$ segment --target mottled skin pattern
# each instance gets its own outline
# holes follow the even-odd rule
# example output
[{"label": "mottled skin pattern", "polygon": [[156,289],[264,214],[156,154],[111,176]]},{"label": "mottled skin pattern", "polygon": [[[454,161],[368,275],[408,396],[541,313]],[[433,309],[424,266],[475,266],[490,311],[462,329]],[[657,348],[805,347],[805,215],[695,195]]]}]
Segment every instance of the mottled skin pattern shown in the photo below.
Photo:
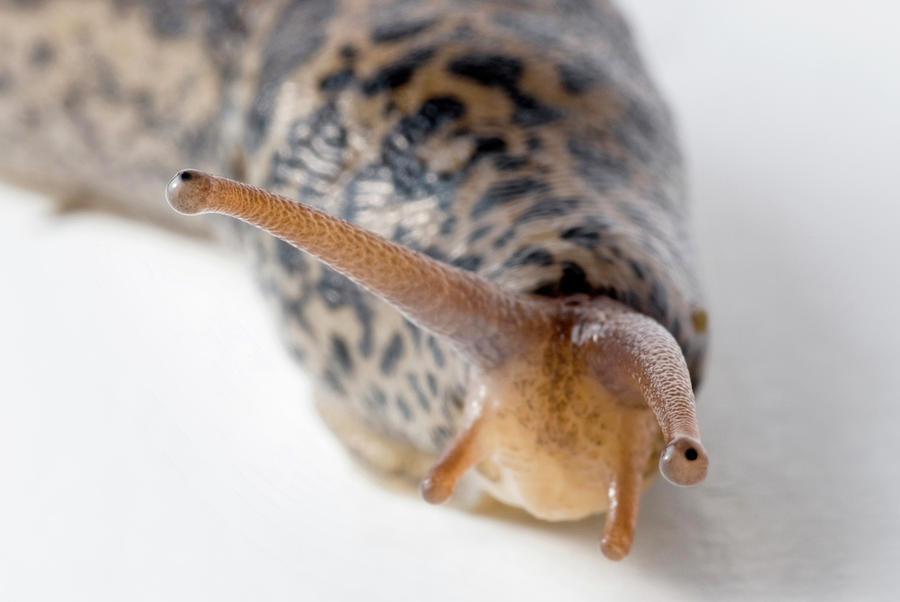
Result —
[{"label": "mottled skin pattern", "polygon": [[[658,320],[674,335],[683,350],[695,384],[700,378],[706,327],[687,235],[680,160],[668,112],[647,76],[625,23],[608,2],[580,0],[433,1],[229,0],[86,0],[0,0],[0,174],[46,186],[60,194],[105,198],[149,219],[171,220],[160,193],[171,174],[186,165],[222,173],[304,201],[441,260],[474,271],[513,290],[554,297],[582,293],[615,298]],[[451,349],[348,280],[266,234],[242,225],[220,229],[238,237],[254,255],[255,271],[280,319],[280,332],[295,355],[321,379],[323,398],[380,433],[430,455],[439,452],[458,428],[467,373]]]}]

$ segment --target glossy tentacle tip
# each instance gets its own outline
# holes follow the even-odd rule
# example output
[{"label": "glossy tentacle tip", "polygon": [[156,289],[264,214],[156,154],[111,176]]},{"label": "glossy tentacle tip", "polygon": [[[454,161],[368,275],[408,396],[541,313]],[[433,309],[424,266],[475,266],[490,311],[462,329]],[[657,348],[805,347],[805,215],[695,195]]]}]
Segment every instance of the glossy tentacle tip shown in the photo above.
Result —
[{"label": "glossy tentacle tip", "polygon": [[633,533],[615,533],[604,536],[601,541],[601,551],[609,560],[618,561],[623,559],[629,554],[633,540]]},{"label": "glossy tentacle tip", "polygon": [[209,189],[209,176],[200,171],[192,170],[182,170],[171,179],[166,188],[166,198],[171,207],[177,212],[184,215],[193,215],[203,213],[208,210],[207,194]]},{"label": "glossy tentacle tip", "polygon": [[664,450],[660,457],[659,470],[668,481],[678,486],[689,486],[701,482],[706,476],[708,468],[708,455],[699,439],[687,436],[681,436],[674,439]]},{"label": "glossy tentacle tip", "polygon": [[455,487],[455,481],[447,479],[443,479],[432,471],[424,477],[420,483],[419,489],[422,496],[425,501],[431,504],[440,504],[446,501],[451,495]]}]

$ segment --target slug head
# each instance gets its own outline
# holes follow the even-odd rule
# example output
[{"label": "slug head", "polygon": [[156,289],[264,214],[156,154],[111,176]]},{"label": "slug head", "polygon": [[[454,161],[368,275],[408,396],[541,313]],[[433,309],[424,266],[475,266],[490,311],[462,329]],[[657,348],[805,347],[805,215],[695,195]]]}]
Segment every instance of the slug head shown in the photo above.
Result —
[{"label": "slug head", "polygon": [[549,299],[508,291],[470,272],[455,268],[297,202],[246,185],[194,171],[178,173],[166,191],[174,209],[189,214],[215,212],[232,215],[264,229],[316,257],[387,302],[413,322],[452,343],[471,368],[464,422],[460,431],[422,482],[423,497],[434,504],[448,499],[461,475],[473,466],[487,489],[496,497],[546,520],[577,519],[596,512],[608,511],[601,548],[609,558],[620,559],[628,553],[633,538],[640,492],[651,476],[657,454],[661,473],[677,485],[693,485],[705,477],[708,461],[700,440],[688,370],[677,342],[659,323],[612,299],[580,297]]},{"label": "slug head", "polygon": [[[679,485],[692,485],[705,477],[708,461],[692,416],[693,398],[684,361],[672,336],[652,320],[611,299],[590,299],[586,297],[547,302],[553,317],[545,327],[529,334],[530,340],[495,365],[479,370],[470,385],[464,429],[421,483],[424,499],[436,503],[446,500],[459,477],[473,465],[479,482],[495,497],[545,520],[575,520],[605,510],[608,514],[602,542],[603,552],[615,560],[627,555],[633,536],[640,493],[655,473],[656,464],[667,479]],[[662,403],[662,424],[653,410]]]}]

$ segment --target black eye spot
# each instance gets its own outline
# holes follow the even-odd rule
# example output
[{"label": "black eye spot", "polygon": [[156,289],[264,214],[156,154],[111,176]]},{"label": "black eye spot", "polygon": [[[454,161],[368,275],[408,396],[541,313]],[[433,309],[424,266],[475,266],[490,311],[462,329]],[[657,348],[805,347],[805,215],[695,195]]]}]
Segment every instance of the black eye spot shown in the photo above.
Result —
[{"label": "black eye spot", "polygon": [[686,459],[689,461],[694,461],[699,457],[698,452],[693,447],[686,449],[684,454]]},{"label": "black eye spot", "polygon": [[180,175],[180,179],[183,181],[187,181],[191,179],[192,178],[192,174],[190,172],[186,171],[182,171]]}]

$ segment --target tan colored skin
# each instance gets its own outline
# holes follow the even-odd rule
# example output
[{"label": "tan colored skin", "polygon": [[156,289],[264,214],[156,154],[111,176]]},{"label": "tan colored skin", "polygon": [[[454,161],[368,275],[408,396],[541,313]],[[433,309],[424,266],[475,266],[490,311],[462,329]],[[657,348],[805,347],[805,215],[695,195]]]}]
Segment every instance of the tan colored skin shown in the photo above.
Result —
[{"label": "tan colored skin", "polygon": [[659,463],[662,474],[674,484],[691,485],[704,479],[709,461],[700,440],[688,370],[674,337],[654,321],[611,299],[545,299],[509,292],[476,275],[449,266],[317,210],[251,186],[193,171],[182,171],[167,186],[167,197],[173,208],[184,215],[213,212],[234,216],[258,226],[311,254],[386,301],[419,326],[449,340],[461,351],[473,372],[467,397],[466,424],[422,482],[424,499],[434,503],[445,501],[464,472],[482,462],[484,486],[497,498],[523,507],[538,517],[553,520],[578,518],[609,509],[602,542],[603,551],[610,559],[622,559],[632,544],[641,487],[651,472],[650,459],[655,446],[657,423],[666,446]]}]

